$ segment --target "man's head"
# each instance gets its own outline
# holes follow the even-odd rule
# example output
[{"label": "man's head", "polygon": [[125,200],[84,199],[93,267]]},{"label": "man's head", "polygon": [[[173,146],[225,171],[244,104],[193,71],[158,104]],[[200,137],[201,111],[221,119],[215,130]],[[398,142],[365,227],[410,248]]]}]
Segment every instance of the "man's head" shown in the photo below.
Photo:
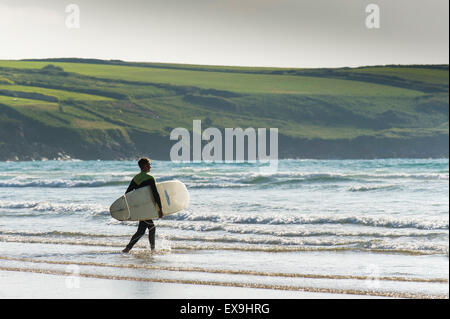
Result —
[{"label": "man's head", "polygon": [[140,166],[141,171],[148,172],[150,171],[151,167],[151,163],[150,159],[146,158],[140,158],[138,162],[139,168]]}]

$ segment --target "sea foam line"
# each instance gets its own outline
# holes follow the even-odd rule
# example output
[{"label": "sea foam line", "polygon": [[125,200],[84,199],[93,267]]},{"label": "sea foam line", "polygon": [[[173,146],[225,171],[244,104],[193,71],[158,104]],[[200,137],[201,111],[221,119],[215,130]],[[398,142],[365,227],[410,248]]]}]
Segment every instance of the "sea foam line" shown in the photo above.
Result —
[{"label": "sea foam line", "polygon": [[[391,231],[379,232],[369,231],[365,232],[359,231],[329,230],[309,230],[287,231],[268,229],[250,229],[246,226],[241,228],[233,225],[225,225],[203,224],[197,225],[182,223],[172,223],[159,221],[157,227],[163,229],[175,229],[191,231],[204,232],[224,231],[231,234],[273,236],[282,238],[299,237],[322,237],[327,236],[350,237],[394,238],[417,237],[427,238],[448,237],[448,233],[444,232],[412,231],[402,231],[402,229]],[[128,238],[131,234],[110,234],[64,231],[24,232],[16,231],[0,230],[0,235],[16,235],[26,237],[39,237],[46,236],[100,238]]]},{"label": "sea foam line", "polygon": [[[409,241],[398,243],[392,243],[380,240],[349,239],[343,238],[322,238],[318,237],[314,239],[292,238],[283,238],[275,236],[265,237],[252,237],[223,235],[217,236],[187,235],[183,236],[179,235],[162,234],[160,239],[174,242],[207,243],[220,244],[261,246],[266,247],[276,247],[280,250],[286,247],[296,247],[311,248],[315,247],[340,249],[343,248],[349,248],[353,250],[364,249],[374,250],[393,251],[433,252],[443,254],[448,254],[448,246],[442,243],[410,243]],[[77,243],[83,242],[92,243],[96,243],[92,241],[80,239],[77,237],[92,238],[128,238],[130,235],[110,235],[104,234],[98,235],[94,235],[82,233],[52,232],[40,233],[28,233],[6,232],[0,231],[0,234],[7,235],[3,238],[23,240],[25,238],[34,237],[36,241],[61,240],[65,243],[69,243],[73,241]],[[66,236],[62,238],[41,239],[41,236],[55,235]]]},{"label": "sea foam line", "polygon": [[[428,251],[424,250],[416,250],[391,248],[383,249],[382,247],[376,248],[352,247],[315,247],[289,246],[269,245],[265,246],[255,245],[236,246],[230,245],[226,246],[222,245],[192,244],[188,245],[176,244],[170,243],[170,249],[187,250],[210,250],[233,251],[256,252],[289,253],[287,252],[343,252],[348,251],[374,253],[390,253],[410,255],[437,255],[448,254],[448,248],[445,252],[433,250]],[[71,245],[105,247],[124,247],[123,243],[97,242],[78,240],[67,241],[65,240],[18,238],[9,238],[6,236],[0,236],[0,242],[21,243],[40,244]],[[144,244],[138,243],[137,247],[146,247]]]}]

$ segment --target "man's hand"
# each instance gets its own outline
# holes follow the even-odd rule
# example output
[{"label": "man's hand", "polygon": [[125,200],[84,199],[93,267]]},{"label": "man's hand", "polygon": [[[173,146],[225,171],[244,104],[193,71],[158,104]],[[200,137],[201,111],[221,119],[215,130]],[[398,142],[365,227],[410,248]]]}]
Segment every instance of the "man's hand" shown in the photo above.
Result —
[{"label": "man's hand", "polygon": [[162,209],[158,209],[158,212],[159,218],[163,218],[164,215]]}]

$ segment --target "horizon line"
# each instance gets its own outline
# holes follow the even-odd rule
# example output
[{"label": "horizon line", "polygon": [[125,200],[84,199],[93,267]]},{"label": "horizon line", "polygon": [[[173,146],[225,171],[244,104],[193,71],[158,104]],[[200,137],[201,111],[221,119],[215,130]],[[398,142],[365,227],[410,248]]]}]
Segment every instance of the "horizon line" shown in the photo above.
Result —
[{"label": "horizon line", "polygon": [[[393,63],[387,64],[379,64],[351,66],[330,66],[308,67],[298,67],[294,66],[290,67],[278,66],[269,66],[247,65],[218,64],[205,64],[178,62],[145,61],[134,61],[118,59],[95,58],[77,57],[52,57],[50,58],[33,58],[11,59],[0,59],[0,61],[12,61],[35,62],[41,61],[62,60],[66,60],[73,59],[83,61],[83,60],[90,61],[103,61],[108,62],[131,63],[137,63],[171,65],[197,66],[206,67],[225,67],[248,68],[287,69],[328,69],[351,68],[378,67],[382,67],[395,66],[399,67],[408,66],[449,66],[449,63],[419,63],[397,64]],[[55,62],[59,62],[63,63],[63,61],[53,61]]]}]

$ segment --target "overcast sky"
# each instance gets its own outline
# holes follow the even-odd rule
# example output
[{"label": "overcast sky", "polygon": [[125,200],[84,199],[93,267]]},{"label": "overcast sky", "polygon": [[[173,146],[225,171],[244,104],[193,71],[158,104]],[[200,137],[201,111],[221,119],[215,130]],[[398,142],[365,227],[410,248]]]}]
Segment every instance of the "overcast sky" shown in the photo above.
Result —
[{"label": "overcast sky", "polygon": [[[46,58],[51,57],[76,57],[158,62],[224,65],[300,67],[329,67],[392,64],[447,64],[449,59],[449,0],[309,0],[121,0],[0,0],[0,59]],[[366,28],[366,6],[373,3],[380,7],[380,28]],[[76,4],[80,10],[80,28],[67,28],[66,18],[72,13],[65,13],[68,4]]]}]

